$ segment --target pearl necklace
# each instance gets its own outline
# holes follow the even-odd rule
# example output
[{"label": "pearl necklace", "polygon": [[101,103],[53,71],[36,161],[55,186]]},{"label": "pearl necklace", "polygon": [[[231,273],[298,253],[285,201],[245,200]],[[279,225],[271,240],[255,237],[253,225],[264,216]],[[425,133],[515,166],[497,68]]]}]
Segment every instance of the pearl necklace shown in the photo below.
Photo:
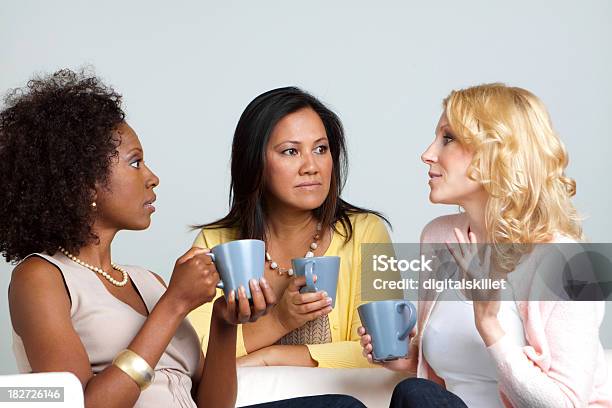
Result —
[{"label": "pearl necklace", "polygon": [[[269,264],[271,270],[277,270],[279,275],[282,275],[287,272],[287,276],[293,276],[294,272],[292,268],[285,269],[281,267],[277,262],[273,261],[269,253],[266,250],[266,260]],[[320,232],[322,227],[321,223],[317,223],[316,232],[313,238],[313,242],[309,245],[309,249],[306,253],[304,257],[307,258],[314,257],[314,250],[316,250],[318,246],[317,242],[320,238]]]},{"label": "pearl necklace", "polygon": [[112,284],[118,287],[122,287],[126,285],[128,281],[128,275],[126,271],[122,268],[115,264],[111,262],[112,268],[121,272],[123,276],[123,280],[119,281],[115,279],[101,268],[96,267],[84,262],[72,254],[62,247],[59,247],[59,250],[70,259],[76,263],[93,271],[101,275],[105,278]]}]

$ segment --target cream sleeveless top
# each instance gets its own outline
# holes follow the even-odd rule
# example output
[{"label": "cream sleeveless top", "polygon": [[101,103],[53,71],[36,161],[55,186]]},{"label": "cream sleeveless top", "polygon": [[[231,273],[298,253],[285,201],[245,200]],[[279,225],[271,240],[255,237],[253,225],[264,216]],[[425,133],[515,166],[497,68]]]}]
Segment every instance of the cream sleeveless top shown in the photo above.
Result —
[{"label": "cream sleeveless top", "polygon": [[[31,254],[45,259],[56,266],[61,272],[69,292],[71,303],[70,313],[73,326],[80,338],[87,352],[94,375],[104,370],[118,353],[129,345],[147,319],[131,307],[110,294],[94,272],[74,262],[58,251],[53,257],[46,254]],[[197,407],[191,396],[192,378],[197,370],[200,352],[199,338],[191,325],[186,318],[179,327],[155,368],[155,378],[152,384],[142,392],[134,407]],[[123,266],[143,299],[149,314],[166,289],[151,272],[136,266]],[[32,372],[21,338],[13,331],[13,349],[20,373]]]}]

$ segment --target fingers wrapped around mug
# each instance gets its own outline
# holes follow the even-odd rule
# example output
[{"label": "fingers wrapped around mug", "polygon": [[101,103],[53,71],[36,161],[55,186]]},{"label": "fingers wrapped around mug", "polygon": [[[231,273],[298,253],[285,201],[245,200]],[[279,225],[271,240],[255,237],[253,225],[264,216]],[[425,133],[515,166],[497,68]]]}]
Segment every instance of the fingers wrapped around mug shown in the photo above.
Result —
[{"label": "fingers wrapped around mug", "polygon": [[196,248],[192,248],[177,260],[165,296],[172,298],[179,305],[188,312],[205,303],[212,301],[216,294],[216,286],[219,281],[219,275],[215,266],[206,254],[207,250]]},{"label": "fingers wrapped around mug", "polygon": [[319,292],[303,293],[296,292],[291,295],[291,312],[297,315],[300,315],[301,320],[308,321],[313,320],[319,317],[330,313],[332,309],[331,305],[333,301],[325,291],[317,291]]},{"label": "fingers wrapped around mug", "polygon": [[244,287],[240,286],[237,290],[231,290],[228,294],[227,298],[223,297],[218,298],[214,305],[213,315],[218,314],[227,323],[235,325],[245,323],[249,321],[251,317],[251,308]]},{"label": "fingers wrapped around mug", "polygon": [[248,298],[245,287],[241,286],[236,289],[229,292],[224,302],[226,305],[221,311],[225,320],[229,323],[234,324],[241,324],[255,321],[260,317],[268,312],[276,303],[276,297],[272,289],[263,276],[259,281],[252,279],[249,282],[249,286],[251,299]]},{"label": "fingers wrapped around mug", "polygon": [[293,278],[285,290],[278,304],[274,309],[274,316],[286,330],[288,332],[300,327],[309,321],[328,314],[332,311],[332,300],[325,291],[300,293],[300,288],[305,285],[305,278],[301,276]]},{"label": "fingers wrapped around mug", "polygon": [[212,301],[216,295],[217,291],[217,285],[220,279],[220,277],[215,265],[205,253],[201,253],[196,255],[187,261],[187,263],[192,264],[195,269],[199,272],[203,280],[203,287],[207,295],[207,302]]},{"label": "fingers wrapped around mug", "polygon": [[374,363],[373,359],[372,354],[371,335],[367,334],[364,327],[358,327],[358,333],[360,336],[360,344],[362,348],[362,352],[363,356],[367,358],[369,363]]},{"label": "fingers wrapped around mug", "polygon": [[210,253],[210,249],[206,248],[192,247],[187,252],[177,259],[176,264],[180,264],[184,263],[192,258],[197,255],[205,254]]},{"label": "fingers wrapped around mug", "polygon": [[263,276],[259,281],[252,279],[250,280],[249,285],[251,290],[252,300],[252,308],[250,322],[255,321],[260,317],[268,312],[276,303],[276,296],[265,278]]},{"label": "fingers wrapped around mug", "polygon": [[237,293],[238,302],[237,315],[237,319],[239,323],[245,323],[250,321],[251,317],[251,307],[247,295],[246,290],[244,286],[239,286]]}]

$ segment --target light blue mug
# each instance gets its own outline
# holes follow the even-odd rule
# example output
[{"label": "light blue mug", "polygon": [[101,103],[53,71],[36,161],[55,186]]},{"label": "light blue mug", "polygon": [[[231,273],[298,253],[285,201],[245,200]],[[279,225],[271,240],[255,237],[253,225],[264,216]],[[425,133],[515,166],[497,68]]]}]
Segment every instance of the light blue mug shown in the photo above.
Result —
[{"label": "light blue mug", "polygon": [[371,338],[373,360],[378,361],[388,361],[408,357],[409,347],[409,343],[407,339],[411,330],[414,328],[417,318],[416,308],[413,303],[405,300],[387,300],[368,303],[359,306],[358,311],[362,324]]},{"label": "light blue mug", "polygon": [[[296,276],[306,276],[306,285],[300,289],[300,293],[304,293],[321,291],[325,291],[332,300],[331,308],[335,307],[335,303],[340,263],[340,257],[336,256],[323,256],[319,257],[299,258],[292,259],[292,264],[293,270]],[[317,281],[314,283],[314,275],[317,275]]]},{"label": "light blue mug", "polygon": [[247,298],[252,299],[249,282],[252,278],[258,281],[264,276],[265,254],[265,245],[263,241],[252,239],[246,239],[242,240],[237,240],[218,245],[212,248],[208,254],[212,259],[220,275],[220,281],[217,287],[223,290],[227,299],[233,289],[237,299],[239,286],[243,286],[246,291]]}]

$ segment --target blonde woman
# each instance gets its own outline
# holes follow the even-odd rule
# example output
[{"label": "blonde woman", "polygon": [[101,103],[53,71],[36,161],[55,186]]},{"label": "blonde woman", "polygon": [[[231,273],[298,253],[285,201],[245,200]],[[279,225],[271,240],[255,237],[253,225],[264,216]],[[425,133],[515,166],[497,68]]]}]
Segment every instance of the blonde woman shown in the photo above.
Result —
[{"label": "blonde woman", "polygon": [[[515,296],[518,301],[483,300],[470,302],[460,293],[446,291],[438,296],[427,294],[419,304],[418,334],[412,338],[409,358],[384,364],[389,369],[409,372],[413,378],[405,380],[395,388],[391,407],[431,406],[510,407],[604,407],[612,406],[612,388],[609,383],[603,349],[599,340],[599,328],[604,312],[603,302],[526,301],[534,288],[523,283]],[[575,193],[575,182],[564,174],[568,161],[567,152],[555,132],[543,103],[529,91],[500,84],[488,84],[451,92],[444,102],[434,141],[422,155],[422,160],[429,168],[430,202],[459,205],[465,212],[437,218],[427,224],[420,237],[424,249],[431,243],[444,243],[459,265],[476,252],[471,244],[482,242],[495,244],[576,242],[583,239],[578,217],[570,199]],[[371,361],[371,337],[360,327],[361,342],[367,359]],[[499,269],[509,265],[510,254],[493,250]],[[516,270],[528,264],[535,254],[530,253],[518,263],[510,263]]]}]

